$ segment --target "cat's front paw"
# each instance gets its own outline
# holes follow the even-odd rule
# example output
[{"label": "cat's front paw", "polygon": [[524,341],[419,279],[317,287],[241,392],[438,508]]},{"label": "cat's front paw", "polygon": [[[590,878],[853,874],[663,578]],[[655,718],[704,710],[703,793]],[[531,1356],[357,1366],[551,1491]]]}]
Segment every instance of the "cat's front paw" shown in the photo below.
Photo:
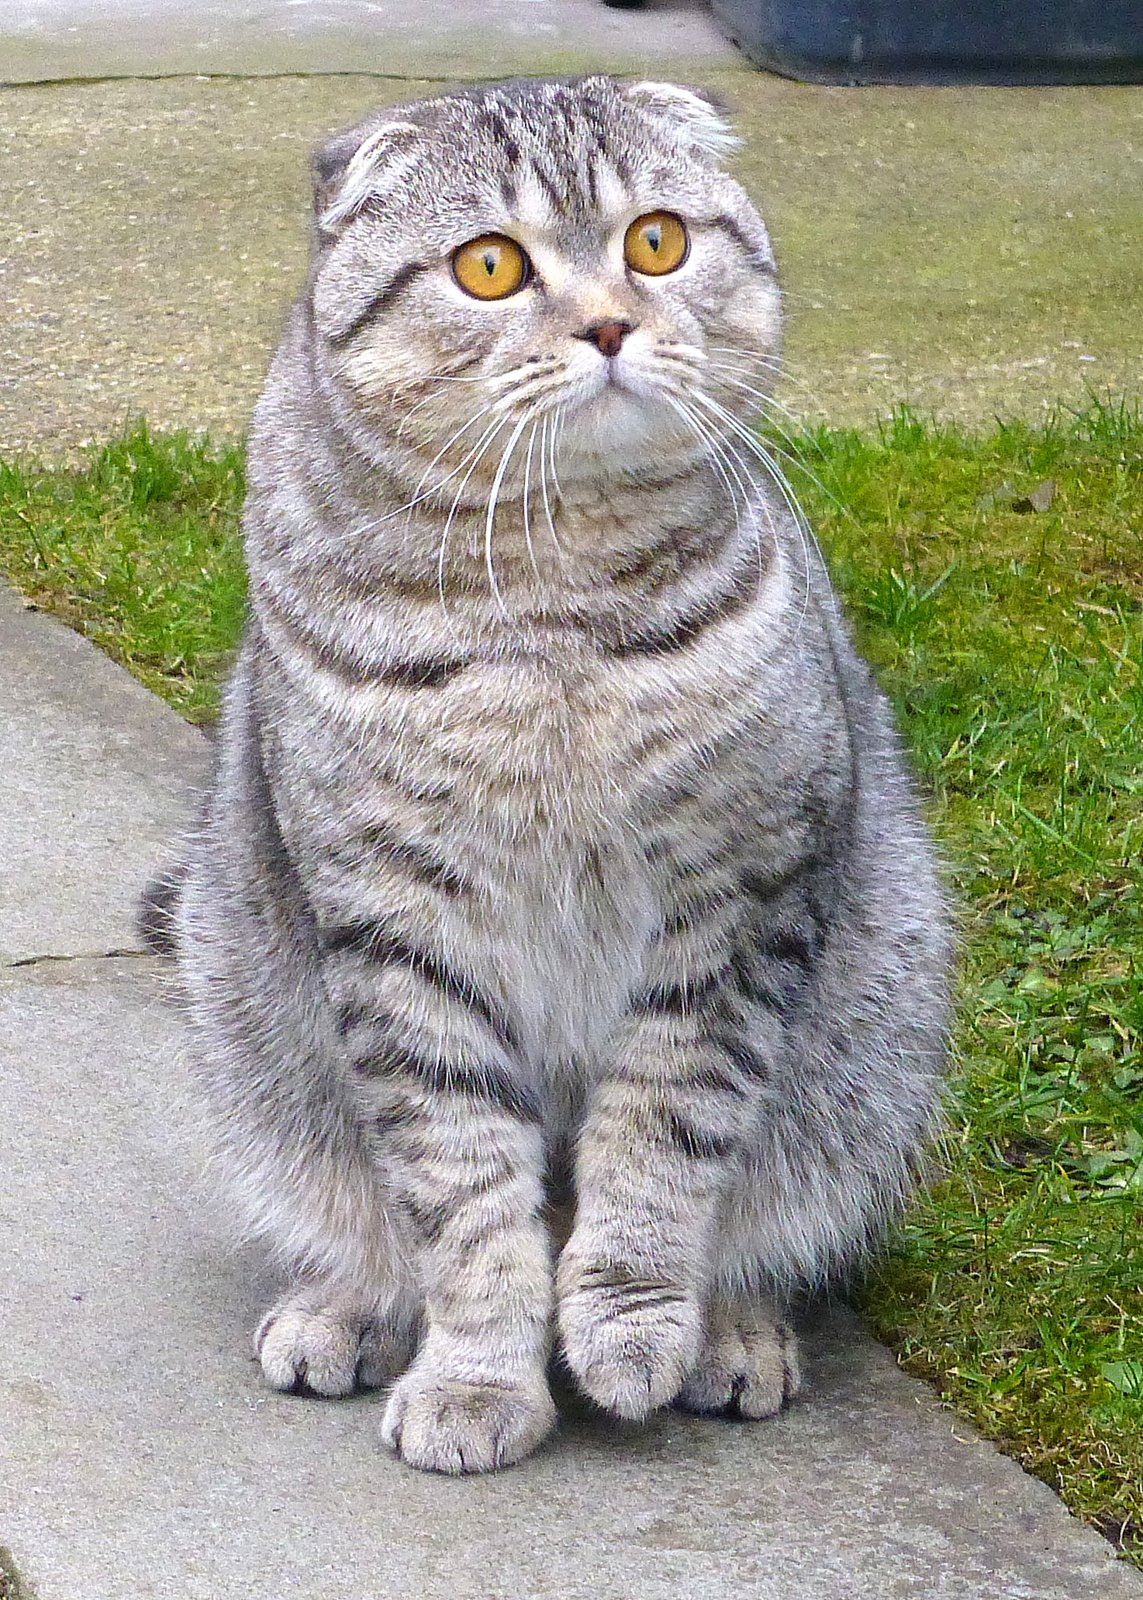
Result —
[{"label": "cat's front paw", "polygon": [[756,1420],[777,1416],[796,1396],[801,1386],[797,1341],[792,1331],[782,1320],[759,1309],[723,1307],[713,1311],[701,1354],[677,1399],[683,1409],[702,1414]]},{"label": "cat's front paw", "polygon": [[355,1388],[382,1386],[407,1365],[412,1356],[412,1337],[406,1326],[376,1318],[363,1308],[314,1287],[290,1292],[267,1313],[254,1336],[254,1348],[269,1386],[285,1392],[308,1392],[327,1397],[348,1396]]},{"label": "cat's front paw", "polygon": [[586,1394],[600,1406],[623,1418],[638,1420],[674,1400],[698,1355],[702,1337],[701,1309],[696,1297],[680,1286],[644,1275],[615,1261],[579,1262],[565,1251],[559,1270],[559,1323],[565,1360]]},{"label": "cat's front paw", "polygon": [[467,1383],[441,1375],[429,1363],[415,1364],[396,1385],[388,1401],[382,1425],[383,1441],[411,1467],[455,1475],[490,1471],[517,1461],[532,1452],[554,1428],[557,1413],[542,1372],[526,1384]]}]

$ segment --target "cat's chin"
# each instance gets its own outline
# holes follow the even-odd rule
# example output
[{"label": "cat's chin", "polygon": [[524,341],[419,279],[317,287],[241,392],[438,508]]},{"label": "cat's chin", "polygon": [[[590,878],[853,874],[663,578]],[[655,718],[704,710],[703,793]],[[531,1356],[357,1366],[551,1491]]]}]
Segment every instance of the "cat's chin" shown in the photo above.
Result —
[{"label": "cat's chin", "polygon": [[618,386],[609,386],[566,413],[559,432],[559,470],[561,483],[572,480],[587,481],[613,480],[617,478],[675,476],[682,469],[703,457],[703,446],[692,432],[685,428],[662,396],[646,396]]}]

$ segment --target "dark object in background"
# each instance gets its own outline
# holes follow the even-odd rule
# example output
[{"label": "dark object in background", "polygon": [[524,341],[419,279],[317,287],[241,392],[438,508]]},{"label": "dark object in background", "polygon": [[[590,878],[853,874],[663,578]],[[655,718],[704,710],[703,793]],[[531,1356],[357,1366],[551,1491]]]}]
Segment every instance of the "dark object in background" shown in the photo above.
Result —
[{"label": "dark object in background", "polygon": [[713,0],[713,10],[726,31],[756,63],[784,75],[815,82],[848,84],[938,84],[942,83],[1043,84],[1143,82],[1143,3],[1139,0]]}]

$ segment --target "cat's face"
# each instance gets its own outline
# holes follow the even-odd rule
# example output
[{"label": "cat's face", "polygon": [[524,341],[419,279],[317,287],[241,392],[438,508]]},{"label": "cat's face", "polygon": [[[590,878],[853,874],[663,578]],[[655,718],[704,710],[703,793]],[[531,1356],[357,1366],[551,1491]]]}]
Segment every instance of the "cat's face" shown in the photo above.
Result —
[{"label": "cat's face", "polygon": [[780,305],[765,227],[741,189],[720,170],[717,157],[732,143],[724,122],[705,101],[684,89],[595,78],[572,84],[533,81],[497,86],[397,108],[334,142],[317,159],[320,239],[312,296],[324,363],[363,420],[432,482],[452,472],[536,471],[558,451],[560,479],[663,474],[707,448],[703,436],[723,428],[710,402],[737,411],[735,379],[759,383],[760,366],[777,351]]}]

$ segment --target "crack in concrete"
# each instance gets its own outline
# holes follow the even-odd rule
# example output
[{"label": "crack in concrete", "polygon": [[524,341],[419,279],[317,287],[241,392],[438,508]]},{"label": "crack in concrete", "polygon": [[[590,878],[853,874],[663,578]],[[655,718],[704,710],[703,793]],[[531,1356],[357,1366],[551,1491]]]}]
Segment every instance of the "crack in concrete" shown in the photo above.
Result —
[{"label": "crack in concrete", "polygon": [[125,947],[105,950],[71,953],[47,953],[27,956],[4,962],[4,970],[10,970],[50,963],[60,963],[105,960],[112,959],[151,959],[151,953],[145,950]]}]

